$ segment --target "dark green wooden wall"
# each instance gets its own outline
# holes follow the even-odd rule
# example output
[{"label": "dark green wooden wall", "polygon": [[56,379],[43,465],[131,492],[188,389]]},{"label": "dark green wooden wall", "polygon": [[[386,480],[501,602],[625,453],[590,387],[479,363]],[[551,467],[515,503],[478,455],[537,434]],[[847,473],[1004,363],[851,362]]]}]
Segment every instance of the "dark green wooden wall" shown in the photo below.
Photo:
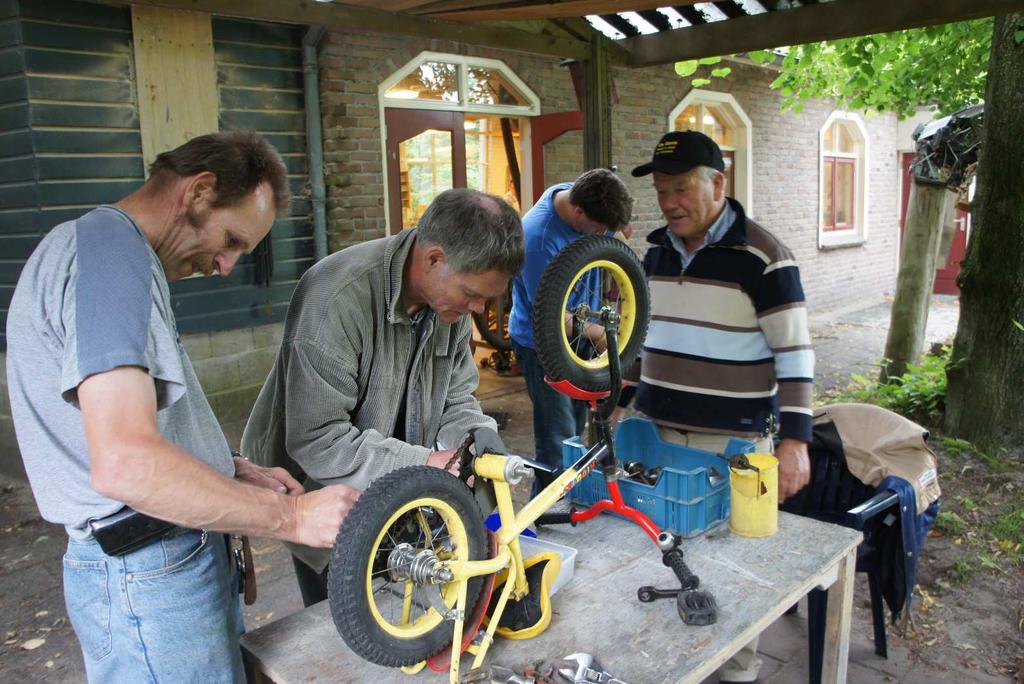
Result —
[{"label": "dark green wooden wall", "polygon": [[[0,323],[5,329],[7,308],[20,267],[44,234],[59,223],[75,218],[100,204],[116,201],[138,187],[144,178],[132,61],[131,15],[128,8],[59,0],[0,0]],[[221,330],[282,320],[291,293],[301,273],[313,263],[312,225],[308,200],[301,57],[301,28],[213,19],[221,130],[247,128],[264,133],[285,158],[295,199],[288,215],[273,224],[274,274],[269,288],[257,285],[252,260],[245,257],[229,277],[194,278],[172,284],[173,306],[182,332]]]}]

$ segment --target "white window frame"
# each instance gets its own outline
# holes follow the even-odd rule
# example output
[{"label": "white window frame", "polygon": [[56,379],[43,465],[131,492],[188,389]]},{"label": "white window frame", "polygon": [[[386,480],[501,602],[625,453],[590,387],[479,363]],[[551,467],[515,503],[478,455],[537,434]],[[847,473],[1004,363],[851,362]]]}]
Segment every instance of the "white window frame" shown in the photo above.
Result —
[{"label": "white window frame", "polygon": [[735,144],[734,149],[734,166],[733,175],[736,188],[727,188],[726,194],[740,201],[748,215],[753,215],[752,184],[752,122],[743,109],[731,94],[701,89],[693,89],[681,100],[668,116],[667,131],[675,131],[675,121],[688,106],[695,104],[706,104],[718,107],[732,130]]},{"label": "white window frame", "polygon": [[[521,167],[521,186],[522,190],[521,209],[523,213],[532,206],[532,162],[529,121],[528,117],[541,115],[540,98],[501,60],[446,53],[423,51],[389,76],[378,87],[378,107],[380,126],[380,138],[385,214],[385,235],[392,235],[394,230],[391,225],[389,185],[387,175],[387,132],[385,122],[385,108],[399,108],[423,110],[457,111],[467,113],[491,114],[519,118],[520,122],[519,150]],[[443,62],[457,65],[459,102],[451,102],[387,97],[386,92],[423,64],[427,62]],[[487,105],[468,103],[468,68],[472,66],[497,70],[502,73],[527,101],[528,105]]]},{"label": "white window frame", "polygon": [[[819,130],[819,142],[818,155],[819,159],[817,220],[818,226],[818,248],[829,248],[864,244],[868,237],[868,223],[867,218],[868,194],[869,134],[859,114],[836,110],[832,112]],[[853,158],[855,162],[854,193],[854,225],[849,229],[825,231],[822,217],[822,209],[825,203],[826,184],[824,170],[826,156]],[[837,120],[850,124],[860,139],[854,141],[858,151],[852,154],[826,152],[824,146],[824,140],[826,132]]]},{"label": "white window frame", "polygon": [[[535,116],[540,114],[540,98],[501,60],[424,51],[408,62],[382,82],[378,89],[381,105],[392,108],[404,108],[426,110],[459,111],[469,113],[497,114],[507,116]],[[457,65],[459,102],[451,102],[387,97],[386,92],[426,62],[441,62]],[[468,103],[468,67],[479,67],[499,71],[527,101],[528,105],[498,105]]]}]

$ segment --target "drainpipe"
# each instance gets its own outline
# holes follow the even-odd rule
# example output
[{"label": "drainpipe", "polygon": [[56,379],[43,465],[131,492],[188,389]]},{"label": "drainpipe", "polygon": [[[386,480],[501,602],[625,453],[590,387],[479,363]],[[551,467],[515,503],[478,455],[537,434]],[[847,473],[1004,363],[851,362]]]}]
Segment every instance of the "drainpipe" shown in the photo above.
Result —
[{"label": "drainpipe", "polygon": [[304,35],[302,43],[308,165],[311,188],[311,195],[313,218],[314,255],[317,261],[327,256],[327,240],[326,229],[324,169],[322,144],[323,140],[320,107],[318,68],[318,52],[317,47],[325,32],[323,26],[311,26]]}]

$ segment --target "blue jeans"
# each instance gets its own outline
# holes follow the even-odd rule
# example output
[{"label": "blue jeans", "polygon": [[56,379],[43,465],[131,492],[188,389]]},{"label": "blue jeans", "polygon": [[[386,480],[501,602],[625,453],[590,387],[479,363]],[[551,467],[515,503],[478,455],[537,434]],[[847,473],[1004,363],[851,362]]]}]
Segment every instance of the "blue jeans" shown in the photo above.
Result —
[{"label": "blue jeans", "polygon": [[238,640],[243,628],[234,564],[229,558],[224,534],[178,529],[146,547],[121,556],[107,556],[96,543],[70,540],[63,562],[64,593],[69,617],[82,649],[89,682],[190,682],[245,683],[245,677]]},{"label": "blue jeans", "polygon": [[[527,390],[533,404],[533,418],[536,460],[554,468],[558,471],[562,470],[562,443],[565,439],[582,434],[585,426],[587,406],[586,402],[571,399],[550,387],[544,380],[544,373],[535,350],[522,346],[513,340],[512,345],[519,365],[526,382]],[[554,477],[537,471],[534,483],[533,496]]]}]

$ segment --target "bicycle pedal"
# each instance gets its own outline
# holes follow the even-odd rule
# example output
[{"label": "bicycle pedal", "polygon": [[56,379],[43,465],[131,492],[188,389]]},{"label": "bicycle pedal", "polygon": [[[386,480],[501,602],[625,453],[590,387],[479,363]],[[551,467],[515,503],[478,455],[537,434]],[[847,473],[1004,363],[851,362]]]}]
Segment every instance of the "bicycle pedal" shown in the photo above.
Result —
[{"label": "bicycle pedal", "polygon": [[680,592],[677,598],[677,610],[685,625],[706,626],[715,623],[717,616],[717,605],[713,596],[709,592],[691,591]]}]

